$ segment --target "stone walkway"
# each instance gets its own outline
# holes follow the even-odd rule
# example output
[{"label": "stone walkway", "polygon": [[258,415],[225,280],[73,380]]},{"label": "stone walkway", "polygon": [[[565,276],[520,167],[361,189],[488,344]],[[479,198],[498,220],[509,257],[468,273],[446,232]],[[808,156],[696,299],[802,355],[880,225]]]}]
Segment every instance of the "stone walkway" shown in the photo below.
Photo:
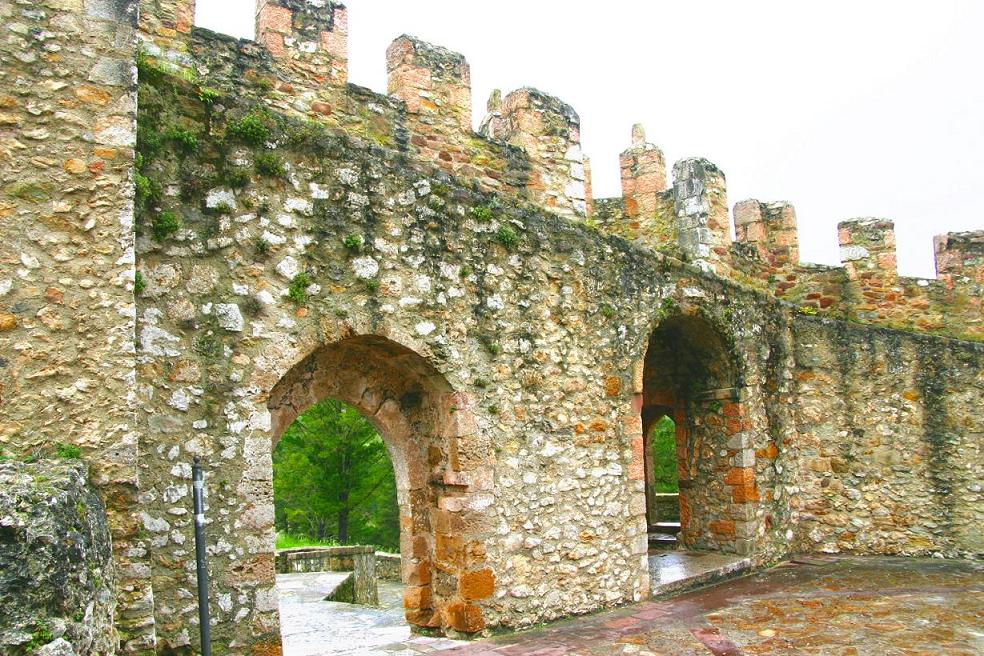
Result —
[{"label": "stone walkway", "polygon": [[648,558],[651,582],[651,598],[658,598],[707,585],[726,578],[733,578],[752,568],[752,559],[732,554],[673,550],[651,550]]},{"label": "stone walkway", "polygon": [[984,563],[933,559],[847,558],[805,558],[768,571],[657,602],[649,602],[554,624],[538,629],[479,642],[440,652],[444,656],[612,656],[618,653],[642,656],[799,656],[902,656],[917,655],[978,656],[984,653]]},{"label": "stone walkway", "polygon": [[346,576],[349,572],[314,572],[316,573],[277,574],[277,587],[279,597],[284,656],[413,656],[468,643],[441,638],[412,635],[404,619],[401,583],[379,582],[380,607],[374,608],[350,604],[322,601]]}]

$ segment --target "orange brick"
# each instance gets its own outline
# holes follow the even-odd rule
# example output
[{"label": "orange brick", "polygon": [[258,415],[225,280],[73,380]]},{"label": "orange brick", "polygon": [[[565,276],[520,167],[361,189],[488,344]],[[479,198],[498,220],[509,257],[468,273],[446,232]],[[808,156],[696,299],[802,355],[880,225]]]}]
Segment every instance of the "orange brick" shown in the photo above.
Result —
[{"label": "orange brick", "polygon": [[410,610],[431,609],[431,590],[430,586],[408,586],[404,588],[403,597],[403,604],[405,609]]},{"label": "orange brick", "polygon": [[605,380],[605,387],[606,395],[610,397],[618,396],[620,394],[622,387],[622,382],[619,377],[609,376]]},{"label": "orange brick", "polygon": [[643,480],[645,475],[644,450],[644,438],[640,435],[632,439],[632,458],[629,464],[628,472],[630,480]]},{"label": "orange brick", "polygon": [[716,520],[709,523],[708,526],[709,530],[713,533],[720,536],[732,537],[736,536],[735,523],[733,520]]},{"label": "orange brick", "polygon": [[729,485],[752,485],[755,481],[754,469],[749,467],[750,468],[731,468],[725,477],[724,482]]},{"label": "orange brick", "polygon": [[456,630],[466,633],[474,633],[482,630],[485,626],[485,622],[481,612],[481,608],[476,605],[462,602],[456,602],[449,605],[444,611],[446,623]]},{"label": "orange brick", "polygon": [[757,489],[754,485],[747,485],[743,486],[737,486],[732,489],[733,503],[747,503],[759,501],[759,495]]},{"label": "orange brick", "polygon": [[470,600],[475,600],[487,598],[493,594],[495,586],[495,578],[492,570],[488,569],[478,570],[479,571],[463,572],[459,578],[459,592],[463,598]]}]

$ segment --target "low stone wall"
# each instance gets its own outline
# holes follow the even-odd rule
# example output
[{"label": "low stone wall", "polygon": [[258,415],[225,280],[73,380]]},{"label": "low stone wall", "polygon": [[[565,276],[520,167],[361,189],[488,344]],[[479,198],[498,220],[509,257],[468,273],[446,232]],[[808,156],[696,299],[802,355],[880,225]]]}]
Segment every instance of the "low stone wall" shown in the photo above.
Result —
[{"label": "low stone wall", "polygon": [[375,554],[375,568],[377,580],[393,582],[401,582],[401,555],[377,551]]},{"label": "low stone wall", "polygon": [[342,546],[340,547],[309,547],[277,551],[276,562],[276,572],[283,573],[352,571],[352,573],[327,599],[333,601],[377,606],[378,599],[375,550],[368,546]]},{"label": "low stone wall", "polygon": [[354,571],[359,568],[376,570],[373,557],[374,551],[372,547],[364,546],[340,546],[338,547],[306,547],[278,550],[276,557],[276,572],[281,573]]},{"label": "low stone wall", "polygon": [[87,481],[87,468],[80,460],[29,462],[0,462],[0,653],[13,655],[39,653],[79,655],[115,653],[116,633],[112,627],[116,602],[110,586],[113,579],[110,535],[103,503]]}]

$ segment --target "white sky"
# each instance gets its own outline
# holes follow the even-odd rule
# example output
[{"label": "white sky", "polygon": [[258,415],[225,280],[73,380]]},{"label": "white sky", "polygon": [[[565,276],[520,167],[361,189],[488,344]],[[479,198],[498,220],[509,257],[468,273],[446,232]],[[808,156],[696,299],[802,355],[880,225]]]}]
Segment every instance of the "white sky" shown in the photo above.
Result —
[{"label": "white sky", "polygon": [[[535,86],[570,103],[581,116],[583,148],[592,161],[595,197],[619,196],[618,153],[628,146],[632,123],[643,122],[649,140],[663,148],[668,164],[687,156],[704,156],[726,171],[730,206],[741,199],[789,200],[797,207],[802,261],[838,264],[836,222],[865,215],[895,220],[900,273],[933,277],[932,234],[984,228],[980,194],[984,172],[984,2],[973,0],[828,0],[820,2],[705,0],[583,2],[575,0],[469,2],[465,0],[349,0],[350,81],[386,93],[384,49],[403,32],[463,53],[471,65],[475,125],[481,121],[490,90]],[[198,0],[196,24],[221,32],[252,39],[255,0]]]}]

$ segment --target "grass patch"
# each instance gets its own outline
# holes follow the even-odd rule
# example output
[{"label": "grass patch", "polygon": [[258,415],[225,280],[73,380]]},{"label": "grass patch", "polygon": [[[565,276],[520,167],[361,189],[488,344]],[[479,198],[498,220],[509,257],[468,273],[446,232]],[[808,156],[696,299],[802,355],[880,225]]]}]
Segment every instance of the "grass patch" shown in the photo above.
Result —
[{"label": "grass patch", "polygon": [[79,447],[59,442],[56,445],[56,454],[59,458],[75,460],[81,459],[81,451]]},{"label": "grass patch", "polygon": [[286,549],[313,546],[339,546],[338,542],[333,540],[320,540],[303,535],[294,535],[278,532],[276,535],[276,549]]},{"label": "grass patch", "polygon": [[296,304],[300,305],[304,303],[306,299],[306,290],[312,283],[310,276],[306,273],[302,272],[297,274],[292,280],[289,286],[287,295],[290,300]]}]

